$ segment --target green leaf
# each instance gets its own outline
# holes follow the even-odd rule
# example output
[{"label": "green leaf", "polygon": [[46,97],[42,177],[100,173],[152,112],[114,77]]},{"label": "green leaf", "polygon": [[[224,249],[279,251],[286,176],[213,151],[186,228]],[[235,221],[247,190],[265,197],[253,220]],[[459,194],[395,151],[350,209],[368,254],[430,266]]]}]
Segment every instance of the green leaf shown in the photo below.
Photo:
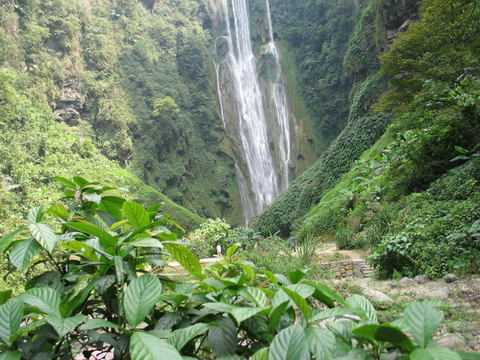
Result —
[{"label": "green leaf", "polygon": [[426,347],[432,340],[433,336],[443,319],[443,314],[432,305],[428,303],[416,302],[407,307],[404,313],[403,320],[403,324],[415,340],[420,347]]},{"label": "green leaf", "polygon": [[285,314],[290,305],[290,300],[288,299],[282,303],[272,308],[272,309],[269,315],[270,319],[269,327],[273,330],[276,330],[280,322],[280,321]]},{"label": "green leaf", "polygon": [[27,304],[49,315],[56,315],[61,317],[60,312],[60,304],[61,300],[60,296],[57,291],[51,288],[45,287],[40,288],[34,288],[29,290],[21,296],[21,299]]},{"label": "green leaf", "polygon": [[17,351],[13,352],[8,352],[0,353],[0,360],[21,360],[21,353]]},{"label": "green leaf", "polygon": [[127,244],[135,247],[144,248],[158,248],[163,249],[164,247],[162,242],[157,239],[153,238],[146,238],[138,240],[137,240]]},{"label": "green leaf", "polygon": [[23,228],[19,228],[15,230],[6,234],[1,237],[0,238],[0,253],[2,253],[9,249],[12,244],[16,241],[16,237],[19,233],[23,231]]},{"label": "green leaf", "polygon": [[61,184],[65,187],[69,189],[76,189],[76,187],[77,187],[75,183],[64,177],[59,176],[55,176],[54,179],[55,181]]},{"label": "green leaf", "polygon": [[460,355],[446,348],[441,347],[437,345],[429,346],[424,349],[418,349],[411,353],[410,360],[462,360]]},{"label": "green leaf", "polygon": [[82,323],[86,320],[86,316],[80,314],[75,316],[67,318],[63,318],[59,316],[55,315],[51,315],[47,316],[47,321],[56,331],[60,338],[62,338],[69,333],[73,331]]},{"label": "green leaf", "polygon": [[[308,298],[308,297],[312,296],[315,290],[314,288],[308,285],[302,284],[295,284],[293,285],[289,285],[286,287],[290,290],[295,292],[304,298]],[[291,307],[293,304],[293,302],[287,294],[281,287],[275,294],[272,300],[272,307],[276,307],[281,304],[288,300]]]},{"label": "green leaf", "polygon": [[142,205],[136,202],[132,201],[127,201],[123,203],[122,211],[124,218],[128,219],[129,224],[136,228],[142,228],[148,226],[150,223],[150,217],[148,213]]},{"label": "green leaf", "polygon": [[61,204],[54,204],[48,209],[48,213],[51,215],[66,221],[70,218],[70,214],[67,207],[65,205]]},{"label": "green leaf", "polygon": [[229,247],[226,251],[226,258],[230,258],[237,252],[240,247],[240,244],[236,243]]},{"label": "green leaf", "polygon": [[379,325],[375,324],[369,324],[358,327],[353,330],[353,334],[357,337],[363,338],[368,340],[372,342],[378,341],[383,342],[388,342],[394,345],[401,350],[408,353],[412,351],[415,347],[409,337],[398,328],[388,324]]},{"label": "green leaf", "polygon": [[118,283],[121,284],[124,282],[125,269],[124,268],[123,258],[119,256],[114,256],[113,261],[114,259],[114,262],[116,277]]},{"label": "green leaf", "polygon": [[151,274],[148,274],[132,280],[125,291],[124,298],[124,305],[125,315],[129,324],[133,327],[135,327],[145,319],[145,318],[151,311],[159,300],[162,290],[162,286],[160,280]]},{"label": "green leaf", "polygon": [[268,298],[265,294],[260,288],[252,287],[248,287],[241,292],[241,295],[246,299],[250,301],[255,304],[255,305],[260,307],[264,307],[268,306],[269,302]]},{"label": "green leaf", "polygon": [[41,222],[44,216],[44,212],[42,207],[35,207],[30,210],[27,216],[27,220],[29,224],[32,224]]},{"label": "green leaf", "polygon": [[156,336],[141,332],[135,332],[130,339],[130,353],[132,360],[182,360],[182,357],[174,347],[164,340],[157,338]]},{"label": "green leaf", "polygon": [[346,304],[352,311],[363,319],[374,323],[378,322],[376,310],[368,299],[363,296],[359,295],[353,295],[346,299]]},{"label": "green leaf", "polygon": [[45,249],[50,253],[53,251],[58,241],[58,237],[54,232],[48,225],[40,223],[33,223],[29,225],[29,229],[31,233],[33,238]]},{"label": "green leaf", "polygon": [[169,343],[173,345],[178,351],[182,350],[184,346],[197,337],[204,334],[209,330],[209,326],[207,324],[199,323],[194,325],[176,330],[172,333],[170,335],[168,339]]},{"label": "green leaf", "polygon": [[329,331],[325,329],[322,329],[316,326],[310,326],[305,329],[306,342],[307,341],[310,351],[315,357],[316,360],[329,360],[333,358],[333,353],[335,349],[336,345],[336,340],[334,335]]},{"label": "green leaf", "polygon": [[99,239],[101,246],[109,253],[113,255],[117,241],[116,238],[105,231],[101,228],[91,223],[83,222],[70,222],[65,224],[69,228],[91,236],[97,237]]},{"label": "green leaf", "polygon": [[79,176],[75,176],[74,178],[73,176],[73,180],[78,186],[83,187],[88,186],[86,185],[93,184],[84,178]]},{"label": "green leaf", "polygon": [[0,305],[2,305],[6,303],[11,297],[12,295],[12,290],[3,290],[5,291],[0,291]]},{"label": "green leaf", "polygon": [[11,345],[13,341],[18,330],[19,330],[23,315],[23,306],[22,302],[17,299],[11,299],[6,303],[0,306],[0,337],[6,344]]},{"label": "green leaf", "polygon": [[461,357],[462,360],[480,360],[480,353],[466,352],[460,352],[456,353]]},{"label": "green leaf", "polygon": [[118,329],[119,327],[118,325],[106,320],[102,319],[89,319],[84,322],[84,324],[78,328],[82,331],[86,331],[104,328]]},{"label": "green leaf", "polygon": [[231,304],[219,303],[207,303],[203,305],[207,308],[223,313],[227,313],[231,314],[238,324],[256,315],[264,310],[264,308],[243,307],[230,305]]},{"label": "green leaf", "polygon": [[208,343],[218,357],[219,356],[230,354],[235,354],[237,347],[237,336],[238,330],[234,322],[229,318],[224,318],[220,320],[210,324],[210,329],[208,335]]},{"label": "green leaf", "polygon": [[345,304],[345,300],[343,298],[339,293],[328,286],[327,285],[317,281],[306,280],[302,282],[316,289],[313,296],[318,300],[330,307],[334,307],[336,302],[343,305]]},{"label": "green leaf", "polygon": [[9,260],[19,271],[23,271],[27,269],[33,257],[37,255],[40,251],[40,247],[36,241],[32,239],[28,239],[26,240],[20,241],[14,244],[9,253]]},{"label": "green leaf", "polygon": [[176,261],[180,263],[185,270],[195,277],[201,279],[204,277],[202,273],[202,268],[198,258],[185,246],[181,244],[173,242],[164,242],[165,248]]},{"label": "green leaf", "polygon": [[309,346],[303,328],[297,325],[293,325],[279,332],[273,340],[270,346],[268,360],[309,360]]},{"label": "green leaf", "polygon": [[259,350],[249,359],[252,360],[268,360],[269,349],[267,348],[263,348]]},{"label": "green leaf", "polygon": [[302,313],[304,317],[307,322],[311,317],[312,313],[312,309],[308,302],[299,294],[296,292],[284,286],[283,290],[292,300],[297,306]]},{"label": "green leaf", "polygon": [[123,204],[125,203],[125,199],[119,197],[113,196],[103,196],[101,202],[99,206],[99,210],[103,211],[109,214],[117,221],[118,221],[123,218],[122,217],[122,212]]}]

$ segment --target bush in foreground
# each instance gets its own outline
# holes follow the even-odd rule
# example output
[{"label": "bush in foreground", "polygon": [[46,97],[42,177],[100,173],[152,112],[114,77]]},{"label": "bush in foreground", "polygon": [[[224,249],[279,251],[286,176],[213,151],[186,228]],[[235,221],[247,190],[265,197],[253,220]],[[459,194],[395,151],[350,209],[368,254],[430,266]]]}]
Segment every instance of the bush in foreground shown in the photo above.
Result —
[{"label": "bush in foreground", "polygon": [[[0,360],[41,359],[70,359],[81,353],[88,357],[94,350],[114,353],[116,359],[151,360],[208,359],[298,360],[303,359],[380,359],[387,355],[397,359],[470,359],[472,354],[459,354],[438,346],[432,339],[442,319],[442,313],[431,303],[415,303],[409,306],[400,320],[391,324],[379,324],[375,310],[366,298],[356,295],[345,298],[321,282],[305,280],[305,272],[295,271],[283,276],[259,270],[251,263],[239,260],[235,254],[239,247],[234,245],[227,250],[224,260],[204,270],[189,248],[175,241],[180,228],[154,208],[146,209],[139,203],[125,199],[117,190],[78,178],[73,181],[61,179],[66,189],[65,202],[51,206],[47,211],[32,209],[24,226],[0,240],[0,250],[8,255],[10,265],[20,271],[38,273],[25,283],[25,292],[13,298],[8,290],[1,293],[0,318]],[[154,274],[168,257],[177,260],[190,275],[188,279],[178,280]]]}]

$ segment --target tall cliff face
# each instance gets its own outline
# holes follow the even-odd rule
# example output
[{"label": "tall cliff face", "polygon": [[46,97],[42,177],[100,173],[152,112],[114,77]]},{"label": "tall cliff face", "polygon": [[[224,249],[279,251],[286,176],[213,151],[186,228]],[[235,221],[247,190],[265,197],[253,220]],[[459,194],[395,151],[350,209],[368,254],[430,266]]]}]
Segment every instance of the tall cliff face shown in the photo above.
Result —
[{"label": "tall cliff face", "polygon": [[177,202],[194,209],[203,216],[225,217],[235,222],[242,218],[230,141],[225,135],[217,107],[214,71],[210,54],[209,16],[203,1],[192,0],[172,1],[150,1],[56,0],[38,1],[16,0],[1,3],[0,59],[2,68],[12,68],[29,80],[35,94],[48,104],[59,122],[92,139],[96,148],[106,157],[139,176],[147,183],[162,191]]}]

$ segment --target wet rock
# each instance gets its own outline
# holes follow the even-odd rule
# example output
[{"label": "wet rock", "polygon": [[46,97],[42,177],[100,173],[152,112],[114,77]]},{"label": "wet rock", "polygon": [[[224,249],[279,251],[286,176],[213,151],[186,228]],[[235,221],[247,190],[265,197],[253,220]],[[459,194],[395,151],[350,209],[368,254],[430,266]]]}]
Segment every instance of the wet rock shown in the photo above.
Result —
[{"label": "wet rock", "polygon": [[448,274],[444,276],[443,279],[446,283],[452,283],[458,281],[458,277],[454,274]]},{"label": "wet rock", "polygon": [[441,346],[454,350],[464,350],[466,346],[466,342],[464,338],[460,335],[456,334],[447,334],[443,336],[436,342]]}]

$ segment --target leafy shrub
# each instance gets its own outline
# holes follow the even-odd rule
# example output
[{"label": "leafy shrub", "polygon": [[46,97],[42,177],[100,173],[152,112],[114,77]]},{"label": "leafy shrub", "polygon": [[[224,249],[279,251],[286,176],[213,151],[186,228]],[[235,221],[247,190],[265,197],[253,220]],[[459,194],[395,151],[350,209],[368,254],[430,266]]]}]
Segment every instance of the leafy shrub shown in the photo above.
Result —
[{"label": "leafy shrub", "polygon": [[205,223],[201,224],[199,228],[188,235],[187,238],[192,251],[199,257],[209,257],[215,255],[217,252],[216,247],[221,246],[223,253],[227,247],[232,244],[229,237],[231,226],[221,219],[208,219]]},{"label": "leafy shrub", "polygon": [[335,240],[338,249],[351,249],[355,247],[354,242],[355,242],[354,237],[354,233],[350,228],[346,226],[343,226],[338,229],[337,230],[335,236]]},{"label": "leafy shrub", "polygon": [[[146,209],[139,203],[124,199],[115,189],[78,178],[71,180],[61,178],[65,188],[65,201],[53,205],[46,211],[40,208],[32,209],[24,226],[2,238],[0,242],[1,250],[9,255],[11,265],[22,271],[34,268],[41,263],[48,263],[46,271],[26,282],[24,293],[13,298],[10,291],[0,292],[0,358],[5,359],[34,359],[40,356],[50,359],[71,359],[82,352],[86,357],[95,350],[101,353],[112,352],[117,359],[143,360],[148,359],[181,360],[182,356],[209,359],[229,356],[242,359],[282,359],[289,356],[293,359],[350,358],[361,354],[366,360],[387,352],[417,359],[444,356],[457,360],[460,356],[447,349],[440,348],[432,339],[442,319],[442,313],[430,303],[415,303],[407,307],[402,318],[393,325],[379,323],[375,309],[366,298],[356,295],[345,298],[323,283],[305,279],[305,273],[297,270],[284,276],[261,270],[235,256],[238,246],[228,248],[224,260],[205,269],[187,247],[175,241],[179,228],[155,208]],[[191,276],[184,281],[159,277],[147,271],[167,256],[178,261]]]}]

